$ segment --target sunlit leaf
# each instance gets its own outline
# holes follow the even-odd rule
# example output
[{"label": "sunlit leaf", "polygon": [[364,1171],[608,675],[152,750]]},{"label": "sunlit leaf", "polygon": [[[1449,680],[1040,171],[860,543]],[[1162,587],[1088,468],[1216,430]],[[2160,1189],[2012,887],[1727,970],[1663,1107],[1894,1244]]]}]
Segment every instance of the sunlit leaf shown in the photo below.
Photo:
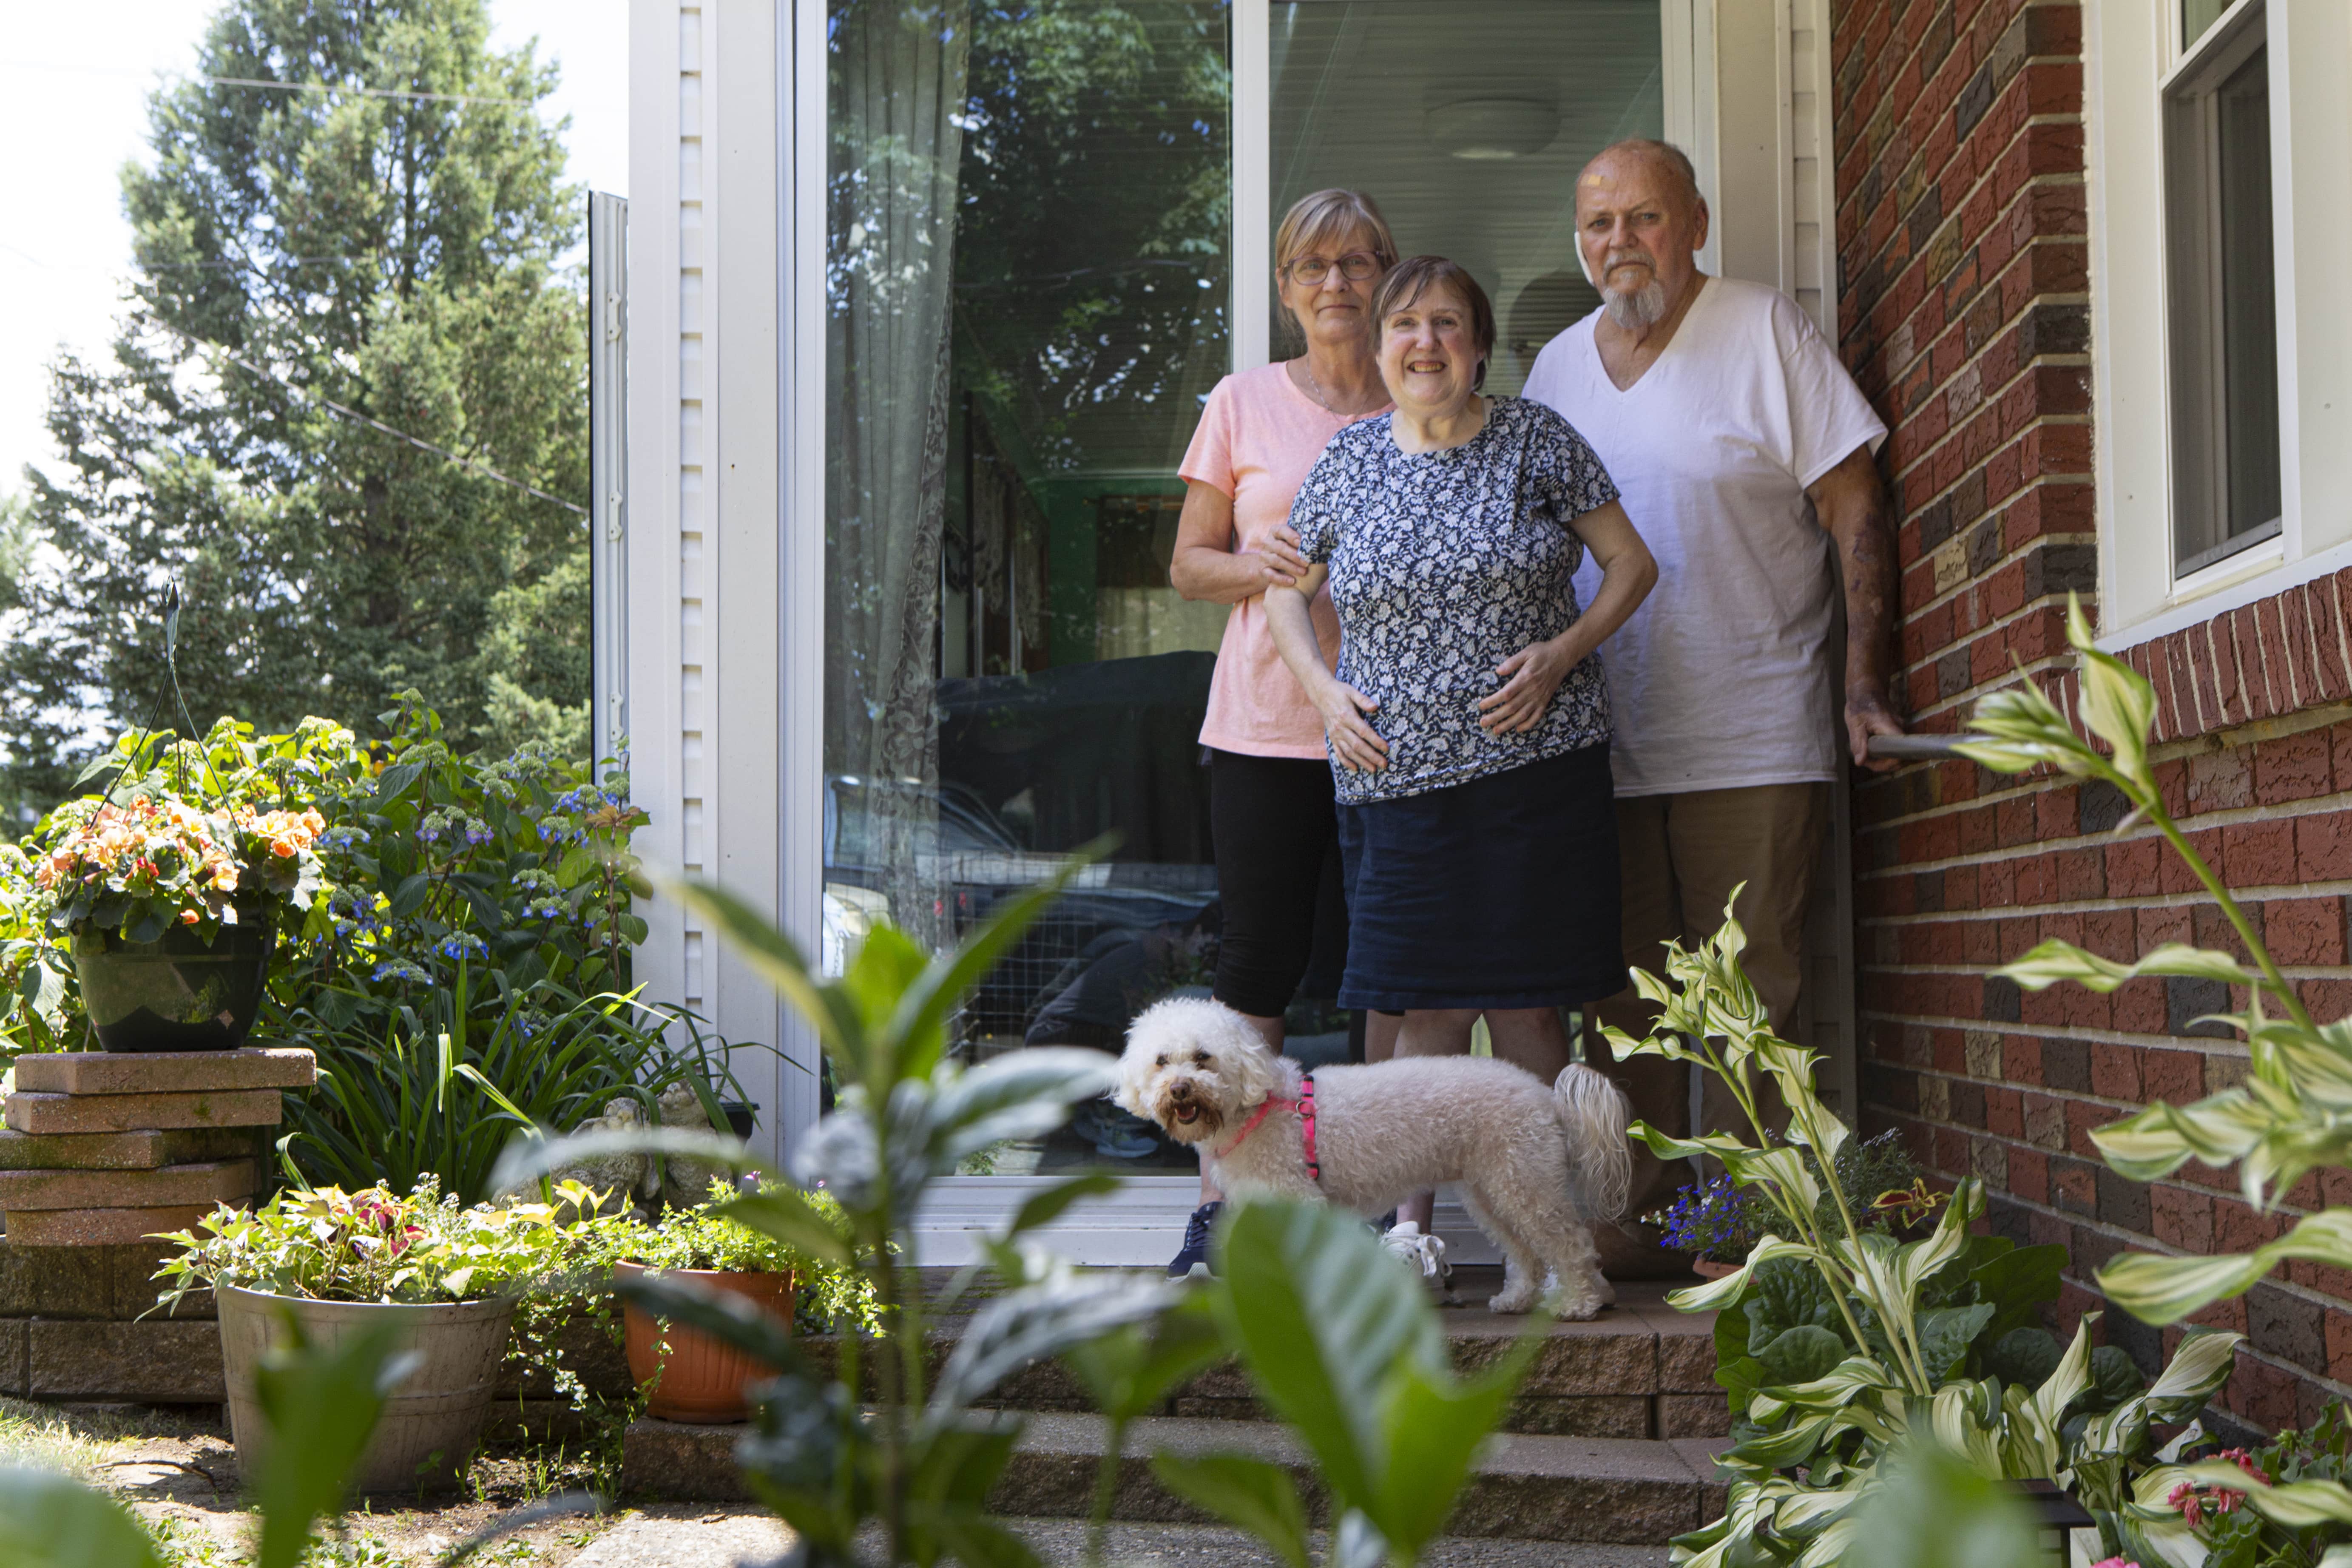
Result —
[{"label": "sunlit leaf", "polygon": [[1310,1559],[1306,1510],[1294,1479],[1286,1468],[1267,1461],[1235,1454],[1179,1455],[1163,1451],[1153,1456],[1152,1470],[1167,1489],[1267,1544],[1288,1568],[1309,1568]]},{"label": "sunlit leaf", "polygon": [[100,1490],[58,1472],[36,1468],[0,1468],[0,1560],[14,1568],[163,1568],[149,1537],[127,1510]]},{"label": "sunlit leaf", "polygon": [[2104,958],[2055,938],[2044,942],[2020,959],[1995,971],[2033,992],[2062,981],[2073,981],[2098,993],[2108,993],[2135,978],[2158,976],[2206,979],[2234,985],[2260,984],[2260,973],[2246,970],[2227,953],[2172,942],[2160,946],[2136,962],[2127,964]]}]

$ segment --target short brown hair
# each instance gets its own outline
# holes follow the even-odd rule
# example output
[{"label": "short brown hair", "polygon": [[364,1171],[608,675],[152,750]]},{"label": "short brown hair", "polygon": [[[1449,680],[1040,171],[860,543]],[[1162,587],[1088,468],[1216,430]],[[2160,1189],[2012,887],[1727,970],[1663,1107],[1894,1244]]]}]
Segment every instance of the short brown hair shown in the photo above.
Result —
[{"label": "short brown hair", "polygon": [[1450,286],[1467,305],[1480,362],[1473,387],[1482,388],[1496,337],[1496,321],[1490,299],[1473,275],[1461,265],[1442,256],[1425,255],[1405,258],[1387,272],[1371,300],[1370,342],[1375,354],[1379,352],[1384,323],[1389,314],[1414,304],[1432,286]]}]

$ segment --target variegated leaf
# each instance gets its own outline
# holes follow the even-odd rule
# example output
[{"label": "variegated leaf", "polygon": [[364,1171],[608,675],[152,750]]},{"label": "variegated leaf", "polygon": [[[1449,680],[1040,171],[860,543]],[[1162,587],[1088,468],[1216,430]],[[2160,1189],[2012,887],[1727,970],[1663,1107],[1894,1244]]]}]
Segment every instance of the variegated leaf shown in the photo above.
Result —
[{"label": "variegated leaf", "polygon": [[2122,1254],[2098,1271],[2099,1284],[2109,1297],[2145,1322],[2160,1325],[2173,1323],[2217,1300],[2238,1295],[2269,1274],[2280,1262],[2294,1258],[2338,1268],[2352,1267],[2352,1209],[2338,1208],[2306,1216],[2283,1237],[2248,1254],[2176,1258],[2137,1253]]},{"label": "variegated leaf", "polygon": [[2236,986],[2258,983],[2262,976],[2242,967],[2227,953],[2175,943],[2161,945],[2129,965],[2105,958],[2065,942],[2054,939],[2043,942],[2021,958],[1995,971],[2028,990],[2039,991],[2061,981],[2074,981],[2095,992],[2109,993],[2134,978],[2159,976],[2214,980]]},{"label": "variegated leaf", "polygon": [[2248,1505],[2266,1518],[2290,1530],[2305,1530],[2326,1524],[2352,1523],[2352,1490],[2338,1481],[2311,1480],[2267,1485],[2248,1475],[2235,1464],[2221,1460],[2209,1460],[2179,1468],[2178,1474],[2189,1482],[2204,1487],[2221,1487],[2247,1494]]},{"label": "variegated leaf", "polygon": [[1740,1268],[1718,1280],[1670,1292],[1666,1301],[1678,1310],[1687,1312],[1710,1311],[1737,1303],[1745,1290],[1756,1267],[1777,1257],[1811,1257],[1809,1248],[1769,1234],[1759,1241]]},{"label": "variegated leaf", "polygon": [[2156,710],[2152,687],[2147,679],[2113,656],[2097,650],[2077,595],[2069,594],[2069,639],[2078,654],[2080,684],[2079,708],[2088,727],[2111,748],[2114,770],[2137,786],[2137,793],[2143,799],[2157,794],[2147,761],[2147,742]]}]

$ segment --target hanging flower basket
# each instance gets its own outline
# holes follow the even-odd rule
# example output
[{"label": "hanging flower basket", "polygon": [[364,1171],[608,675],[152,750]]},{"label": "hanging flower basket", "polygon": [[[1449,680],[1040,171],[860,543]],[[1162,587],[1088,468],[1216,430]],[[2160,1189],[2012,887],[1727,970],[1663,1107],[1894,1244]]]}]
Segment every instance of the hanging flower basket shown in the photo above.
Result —
[{"label": "hanging flower basket", "polygon": [[234,925],[219,924],[208,938],[194,925],[173,925],[153,942],[136,942],[90,923],[73,930],[69,945],[89,1021],[103,1050],[122,1053],[232,1050],[243,1044],[260,1005],[273,948],[273,911],[265,905]]},{"label": "hanging flower basket", "polygon": [[206,799],[158,786],[131,794],[127,801],[89,797],[62,806],[49,817],[34,875],[51,928],[66,936],[93,1031],[105,1050],[120,1052],[213,1051],[241,1046],[259,1006],[281,904],[307,911],[322,887],[313,846],[325,823],[315,810],[258,809],[251,801]]}]

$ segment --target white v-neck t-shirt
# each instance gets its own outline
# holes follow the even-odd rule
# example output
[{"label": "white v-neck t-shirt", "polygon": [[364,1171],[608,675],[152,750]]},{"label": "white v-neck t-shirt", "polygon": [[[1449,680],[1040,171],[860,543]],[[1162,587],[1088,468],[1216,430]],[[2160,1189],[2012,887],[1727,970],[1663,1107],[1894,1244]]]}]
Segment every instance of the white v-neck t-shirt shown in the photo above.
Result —
[{"label": "white v-neck t-shirt", "polygon": [[[1606,374],[1593,338],[1599,311],[1564,331],[1540,352],[1523,393],[1562,414],[1601,457],[1661,572],[1654,589],[1604,648],[1614,733],[1612,760],[1617,795],[1630,796],[1837,779],[1843,741],[1842,703],[1830,657],[1836,585],[1832,541],[1817,521],[1806,489],[1865,443],[1874,451],[1887,431],[1814,324],[1787,295],[1750,281],[1709,278],[1662,354],[1630,389],[1620,391]],[[1590,603],[1599,577],[1589,562],[1577,583],[1580,602]]]}]

